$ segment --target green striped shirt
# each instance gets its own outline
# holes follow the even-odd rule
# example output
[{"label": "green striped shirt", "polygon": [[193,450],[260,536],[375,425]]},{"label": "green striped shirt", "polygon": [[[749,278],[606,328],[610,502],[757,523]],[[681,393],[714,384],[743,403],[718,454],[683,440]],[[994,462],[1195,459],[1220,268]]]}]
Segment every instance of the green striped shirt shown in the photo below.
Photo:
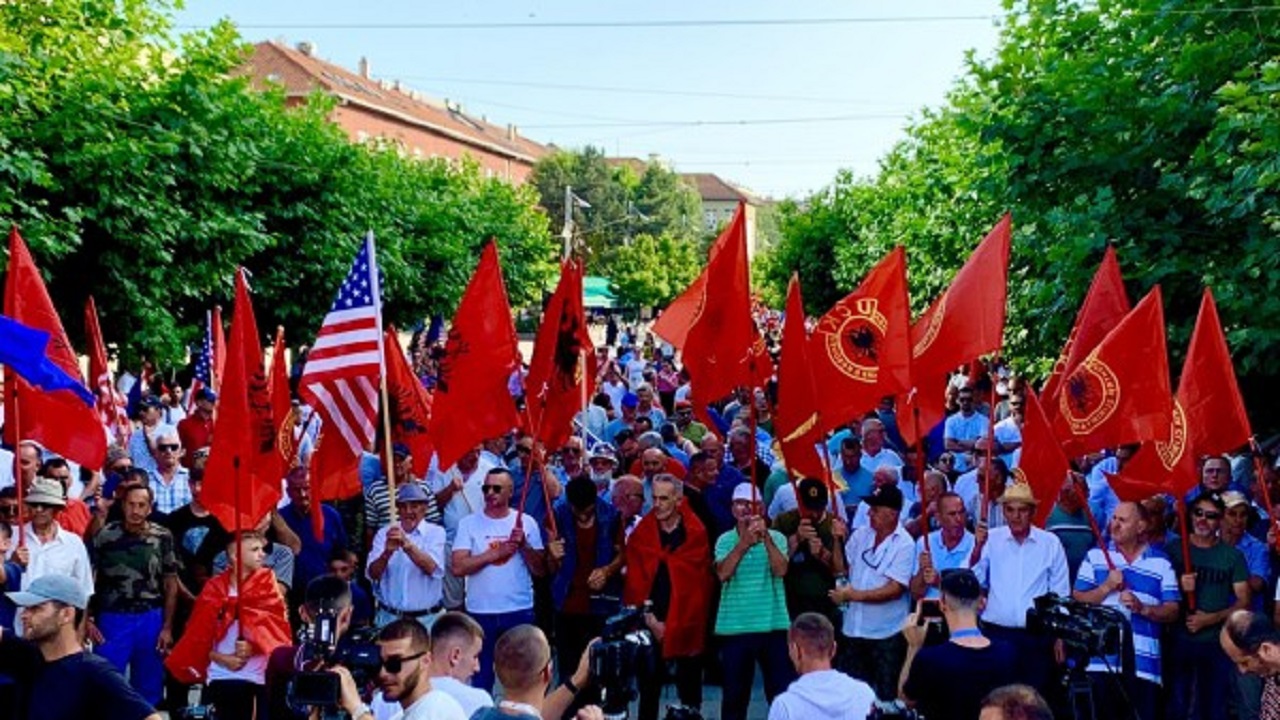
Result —
[{"label": "green striped shirt", "polygon": [[[773,575],[770,569],[767,550],[761,542],[750,548],[742,557],[732,577],[722,585],[715,629],[717,635],[730,635],[787,630],[790,625],[783,578]],[[715,545],[715,559],[717,563],[723,561],[737,544],[740,537],[735,527],[721,535]],[[787,539],[780,533],[771,529],[768,536],[783,555],[787,555]]]}]

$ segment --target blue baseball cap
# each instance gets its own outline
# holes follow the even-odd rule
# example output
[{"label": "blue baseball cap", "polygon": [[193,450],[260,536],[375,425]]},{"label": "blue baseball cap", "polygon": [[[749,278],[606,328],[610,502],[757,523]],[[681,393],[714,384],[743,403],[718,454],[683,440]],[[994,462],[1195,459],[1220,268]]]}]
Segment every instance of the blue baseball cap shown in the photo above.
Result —
[{"label": "blue baseball cap", "polygon": [[89,596],[77,581],[67,575],[49,574],[34,579],[25,591],[6,593],[8,598],[18,607],[28,607],[51,601],[59,602],[82,610],[87,608]]}]

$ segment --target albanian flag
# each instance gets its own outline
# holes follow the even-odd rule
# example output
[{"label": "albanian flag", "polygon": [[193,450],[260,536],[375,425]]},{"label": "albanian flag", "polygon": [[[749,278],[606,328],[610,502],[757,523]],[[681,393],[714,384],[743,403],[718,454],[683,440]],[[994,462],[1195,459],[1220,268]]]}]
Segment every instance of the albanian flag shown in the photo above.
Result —
[{"label": "albanian flag", "polygon": [[[586,323],[583,301],[582,265],[571,259],[563,262],[560,280],[544,311],[526,381],[526,400],[531,426],[529,430],[551,450],[560,447],[571,435],[574,416],[581,410],[584,395],[589,398],[594,390],[596,371],[596,357]],[[586,364],[583,368],[584,352]]]},{"label": "albanian flag", "polygon": [[813,331],[812,368],[815,385],[824,389],[818,399],[823,431],[837,427],[873,408],[883,396],[901,393],[911,388],[910,311],[908,301],[905,250],[899,245],[871,270],[858,288],[840,301],[819,320]]}]

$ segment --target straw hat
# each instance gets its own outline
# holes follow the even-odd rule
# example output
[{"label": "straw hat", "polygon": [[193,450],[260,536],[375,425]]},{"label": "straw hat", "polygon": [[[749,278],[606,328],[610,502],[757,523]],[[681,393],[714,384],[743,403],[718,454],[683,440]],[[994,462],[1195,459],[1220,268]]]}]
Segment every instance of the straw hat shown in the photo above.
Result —
[{"label": "straw hat", "polygon": [[1003,494],[998,501],[1001,505],[1013,503],[1023,503],[1031,505],[1038,505],[1038,501],[1034,496],[1031,488],[1029,484],[1021,482],[1017,482],[1007,486]]}]

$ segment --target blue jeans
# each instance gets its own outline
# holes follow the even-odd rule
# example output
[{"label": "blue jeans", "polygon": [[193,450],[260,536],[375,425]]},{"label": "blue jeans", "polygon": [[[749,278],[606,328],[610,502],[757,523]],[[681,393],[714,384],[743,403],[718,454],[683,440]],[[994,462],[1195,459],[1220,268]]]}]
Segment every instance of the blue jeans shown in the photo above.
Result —
[{"label": "blue jeans", "polygon": [[156,649],[158,636],[163,626],[163,611],[158,608],[140,613],[121,613],[101,612],[95,622],[105,641],[95,649],[96,653],[110,662],[124,675],[127,669],[131,686],[154,708],[162,699],[164,674],[162,657]]},{"label": "blue jeans", "polygon": [[1173,647],[1173,667],[1163,671],[1163,677],[1172,679],[1168,715],[1172,720],[1211,720],[1226,716],[1227,705],[1234,684],[1233,667],[1230,660],[1217,642],[1215,632],[1215,640],[1211,642],[1195,642],[1180,633],[1175,639]]},{"label": "blue jeans", "polygon": [[499,637],[508,630],[518,625],[535,623],[534,609],[530,608],[511,612],[491,614],[479,613],[470,613],[473,619],[480,625],[484,632],[484,637],[479,661],[480,669],[472,678],[472,685],[492,693],[494,681],[494,648]]}]

